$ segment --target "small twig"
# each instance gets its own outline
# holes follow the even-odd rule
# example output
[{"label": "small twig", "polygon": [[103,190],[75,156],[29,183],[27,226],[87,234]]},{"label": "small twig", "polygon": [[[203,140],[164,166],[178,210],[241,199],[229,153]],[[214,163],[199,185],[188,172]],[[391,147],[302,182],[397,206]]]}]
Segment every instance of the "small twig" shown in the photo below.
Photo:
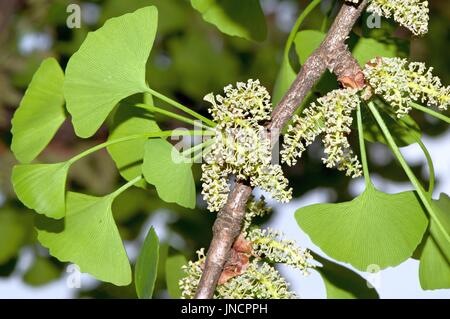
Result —
[{"label": "small twig", "polygon": [[[357,82],[361,81],[360,67],[349,51],[344,42],[369,1],[364,0],[357,6],[344,4],[330,29],[327,36],[320,46],[305,62],[295,80],[288,91],[272,113],[272,120],[266,127],[271,134],[271,140],[277,140],[280,131],[292,116],[305,97],[321,77],[328,67],[339,79],[347,77]],[[196,294],[195,299],[208,299],[213,297],[215,289],[232,246],[241,229],[247,203],[252,191],[251,187],[242,182],[237,182],[234,188],[230,193],[226,204],[217,217],[213,227],[213,237],[208,251],[202,276]]]}]

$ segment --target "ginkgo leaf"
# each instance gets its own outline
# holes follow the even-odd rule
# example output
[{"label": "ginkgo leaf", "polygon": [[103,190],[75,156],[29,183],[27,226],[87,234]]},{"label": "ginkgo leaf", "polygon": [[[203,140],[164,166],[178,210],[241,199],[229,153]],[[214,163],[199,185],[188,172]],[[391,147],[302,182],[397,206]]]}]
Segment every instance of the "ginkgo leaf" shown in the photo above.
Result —
[{"label": "ginkgo leaf", "polygon": [[[127,105],[120,105],[115,112],[112,123],[108,140],[112,140],[131,135],[142,133],[155,132],[160,130],[151,113],[144,109]],[[135,139],[111,145],[107,147],[108,151],[115,163],[122,177],[129,181],[142,174],[142,166],[144,154],[144,146],[147,138],[143,138]],[[147,183],[143,180],[138,183],[134,186],[144,187]]]},{"label": "ginkgo leaf", "polygon": [[423,290],[446,289],[450,289],[450,264],[434,239],[429,235],[424,245],[421,255],[419,269],[419,277],[421,286]]},{"label": "ginkgo leaf", "polygon": [[37,255],[33,263],[23,276],[23,279],[28,285],[38,287],[36,286],[41,286],[49,283],[60,278],[61,271],[49,258],[45,258]]},{"label": "ginkgo leaf", "polygon": [[176,299],[181,298],[182,293],[179,285],[179,281],[186,276],[186,273],[182,270],[182,266],[187,264],[186,258],[182,255],[176,255],[167,258],[165,266],[166,280],[167,287],[170,298]]},{"label": "ginkgo leaf", "polygon": [[294,41],[297,54],[299,58],[300,64],[304,64],[307,59],[319,46],[325,38],[326,34],[320,31],[314,30],[303,30],[298,32],[296,36]]},{"label": "ginkgo leaf", "polygon": [[176,203],[183,207],[194,208],[196,201],[196,196],[195,183],[191,169],[192,163],[181,155],[170,143],[162,139],[150,139],[146,142],[143,169],[143,174],[147,182],[155,186],[159,196],[163,200],[170,203]]},{"label": "ginkgo leaf", "polygon": [[[433,238],[443,254],[450,264],[450,243],[449,239],[450,231],[450,198],[447,194],[442,193],[439,199],[432,201],[432,203],[434,214],[434,218],[431,219],[430,226],[430,232]],[[438,227],[437,221],[439,222],[441,227]]]},{"label": "ginkgo leaf", "polygon": [[396,194],[387,194],[379,191],[370,183],[363,193],[351,201],[334,204],[318,204],[301,208],[295,213],[298,224],[310,237],[313,242],[318,246],[329,256],[337,260],[349,263],[359,270],[367,271],[369,265],[376,265],[381,269],[391,266],[396,266],[410,257],[422,239],[428,223],[426,216],[419,201],[414,192],[404,192]]},{"label": "ginkgo leaf", "polygon": [[67,66],[63,92],[67,102],[67,108],[71,115],[77,136],[88,137],[94,134],[101,125],[117,103],[124,98],[136,93],[147,91],[147,86],[145,80],[146,63],[152,47],[157,27],[157,9],[153,5],[122,16],[108,20],[103,27],[89,34],[79,49],[70,59]]},{"label": "ginkgo leaf", "polygon": [[67,196],[67,207],[64,230],[60,232],[52,232],[42,229],[38,229],[38,239],[43,246],[48,248],[51,255],[63,262],[71,262],[77,264],[82,272],[87,272],[100,280],[112,283],[119,286],[128,285],[131,281],[131,269],[127,255],[112,215],[111,207],[114,196],[95,197],[77,193],[69,192]]},{"label": "ginkgo leaf", "polygon": [[43,61],[33,77],[18,108],[15,112],[12,121],[12,136],[11,149],[18,160],[23,163],[27,163],[35,159],[48,144],[64,121],[66,117],[64,106],[63,88],[64,74],[57,61],[53,58],[48,58]]},{"label": "ginkgo leaf", "polygon": [[158,271],[159,255],[159,241],[155,231],[152,226],[149,231],[143,244],[136,262],[135,271],[135,283],[137,296],[141,299],[151,299],[153,292]]},{"label": "ginkgo leaf", "polygon": [[379,297],[377,292],[373,287],[369,287],[367,281],[359,275],[351,270],[329,260],[315,253],[311,252],[315,260],[316,260],[322,264],[322,266],[314,268],[321,276],[324,282],[328,299],[378,299]]},{"label": "ginkgo leaf", "polygon": [[274,88],[272,96],[272,104],[277,105],[283,96],[288,90],[294,81],[296,77],[296,73],[295,72],[290,64],[288,57],[285,57],[283,60],[276,79]]},{"label": "ginkgo leaf", "polygon": [[191,0],[191,3],[194,8],[201,13],[204,20],[214,25],[222,32],[232,36],[236,36],[251,40],[262,41],[266,38],[267,30],[264,13],[263,12],[259,0],[247,0],[243,1],[239,0]]},{"label": "ginkgo leaf", "polygon": [[23,204],[29,208],[34,210],[39,213],[51,218],[58,219],[63,218],[65,213],[65,191],[67,174],[70,166],[69,162],[63,162],[51,164],[21,164],[14,166],[12,173],[12,182],[16,195]]}]

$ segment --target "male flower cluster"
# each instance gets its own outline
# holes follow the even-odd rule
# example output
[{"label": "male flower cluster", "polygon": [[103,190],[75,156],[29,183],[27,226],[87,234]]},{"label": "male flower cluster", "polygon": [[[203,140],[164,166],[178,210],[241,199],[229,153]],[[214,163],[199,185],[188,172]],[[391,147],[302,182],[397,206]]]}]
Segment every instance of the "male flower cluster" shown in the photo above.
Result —
[{"label": "male flower cluster", "polygon": [[360,99],[357,89],[348,88],[331,91],[327,95],[320,98],[303,111],[302,116],[294,116],[293,120],[293,124],[288,126],[287,132],[284,136],[284,140],[283,149],[280,153],[282,157],[282,161],[291,166],[296,164],[298,158],[300,158],[306,147],[312,143],[318,135],[323,134],[322,141],[325,147],[324,151],[327,156],[321,159],[328,168],[337,167],[338,170],[345,171],[347,176],[357,177],[362,175],[361,165],[351,149],[347,137],[351,131],[350,127],[353,120],[351,114],[360,104]]},{"label": "male flower cluster", "polygon": [[368,12],[372,12],[384,17],[389,18],[393,16],[393,19],[401,25],[407,28],[415,35],[422,35],[427,33],[428,31],[429,14],[428,1],[414,0],[372,0],[367,9]]},{"label": "male flower cluster", "polygon": [[416,62],[408,63],[407,59],[395,58],[388,58],[385,57],[372,59],[365,67],[364,72],[366,79],[376,94],[381,96],[387,102],[394,107],[399,118],[408,113],[411,109],[410,102],[419,101],[430,107],[436,106],[442,111],[447,110],[450,103],[450,86],[443,86],[440,79],[432,74],[433,68],[427,68],[424,63]]},{"label": "male flower cluster", "polygon": [[[308,251],[297,247],[294,241],[283,239],[282,234],[271,229],[264,230],[251,226],[252,219],[257,216],[263,216],[271,211],[265,205],[264,198],[257,202],[252,198],[247,205],[247,210],[241,241],[250,247],[248,254],[243,258],[238,259],[241,265],[235,265],[239,269],[234,276],[228,275],[224,281],[220,280],[213,298],[222,299],[289,299],[296,298],[295,293],[289,290],[289,284],[274,267],[272,263],[283,263],[302,270],[305,275],[309,274],[308,269],[314,267],[309,263],[312,258]],[[205,259],[204,248],[198,252],[198,261],[190,261],[183,269],[187,275],[179,282],[183,298],[193,298],[202,274]]]},{"label": "male flower cluster", "polygon": [[225,96],[209,94],[203,98],[212,104],[209,111],[217,124],[216,133],[212,146],[204,157],[205,162],[202,166],[202,183],[203,189],[202,193],[210,211],[219,211],[225,204],[229,191],[228,179],[230,175],[234,175],[237,180],[248,180],[252,186],[260,188],[270,193],[273,198],[281,202],[288,202],[292,196],[292,189],[288,188],[288,181],[284,176],[280,166],[271,164],[272,155],[271,150],[271,143],[263,124],[270,119],[271,109],[270,96],[267,90],[258,81],[248,80],[247,83],[238,82],[235,88],[230,85],[224,88]]}]

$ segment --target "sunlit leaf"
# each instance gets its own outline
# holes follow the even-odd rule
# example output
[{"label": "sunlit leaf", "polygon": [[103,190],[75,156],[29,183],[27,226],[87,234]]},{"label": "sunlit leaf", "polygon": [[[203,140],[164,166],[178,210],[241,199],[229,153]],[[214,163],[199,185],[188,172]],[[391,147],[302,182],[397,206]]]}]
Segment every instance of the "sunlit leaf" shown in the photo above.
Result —
[{"label": "sunlit leaf", "polygon": [[17,110],[16,111],[12,120],[12,136],[11,149],[18,160],[25,163],[31,162],[46,147],[66,118],[64,104],[63,89],[64,74],[58,63],[54,58],[47,58],[42,63],[34,75]]},{"label": "sunlit leaf", "polygon": [[42,229],[38,229],[38,239],[43,246],[48,248],[51,255],[63,262],[71,262],[77,264],[82,272],[86,272],[103,281],[110,282],[119,286],[128,285],[131,281],[131,269],[127,255],[112,215],[111,207],[114,197],[110,195],[102,197],[95,197],[77,193],[69,192],[67,196],[67,207],[64,230],[60,232],[52,232]]},{"label": "sunlit leaf", "polygon": [[140,299],[151,299],[152,296],[157,275],[159,258],[159,240],[152,226],[149,231],[143,244],[141,248],[140,253],[137,259],[135,269],[135,279],[136,293]]},{"label": "sunlit leaf", "polygon": [[51,218],[59,219],[64,217],[65,211],[65,189],[68,170],[70,165],[66,162],[51,164],[21,164],[14,166],[12,173],[12,182],[15,192],[20,200],[25,206]]},{"label": "sunlit leaf", "polygon": [[[447,238],[450,233],[450,199],[448,195],[442,193],[438,201],[432,201],[433,208],[436,218],[444,229],[439,228],[436,222],[432,217],[430,224],[430,231],[431,235],[440,249],[443,254],[446,258],[448,263],[450,263],[450,243]],[[447,235],[442,232],[446,231]]]},{"label": "sunlit leaf", "polygon": [[379,297],[377,291],[373,288],[369,287],[367,281],[359,275],[351,270],[324,258],[317,254],[312,253],[315,260],[316,260],[323,265],[314,269],[319,272],[324,282],[328,299],[378,299]]},{"label": "sunlit leaf", "polygon": [[192,163],[181,155],[170,143],[162,139],[150,139],[146,142],[143,169],[143,173],[146,180],[149,184],[155,185],[157,191],[160,198],[165,201],[171,203],[176,203],[183,207],[194,208],[196,201],[196,196],[195,183],[191,169]]},{"label": "sunlit leaf", "polygon": [[232,36],[236,36],[251,40],[262,41],[266,38],[267,30],[264,13],[263,12],[259,0],[247,0],[243,1],[239,0],[191,0],[191,3],[194,8],[201,13],[204,20],[214,25],[222,32]]},{"label": "sunlit leaf", "polygon": [[381,269],[391,266],[396,266],[410,257],[422,239],[428,223],[426,216],[414,192],[404,192],[396,194],[388,194],[381,192],[369,185],[363,193],[351,201],[334,204],[318,204],[300,208],[295,215],[300,226],[310,237],[314,243],[318,246],[329,256],[337,260],[349,263],[359,270],[367,271],[369,265],[376,265]]},{"label": "sunlit leaf", "polygon": [[[112,123],[108,140],[112,140],[131,135],[149,132],[155,132],[160,130],[154,119],[152,114],[142,108],[134,107],[130,105],[120,105],[115,112]],[[107,148],[109,153],[117,166],[122,177],[129,181],[142,174],[142,166],[144,154],[144,147],[146,139],[144,136],[143,138],[135,139],[111,145]],[[143,179],[135,186],[145,187],[146,183]]]},{"label": "sunlit leaf", "polygon": [[140,9],[132,13],[108,20],[103,27],[89,34],[79,49],[69,60],[66,71],[66,78],[64,84],[64,94],[67,101],[67,108],[72,116],[72,120],[77,134],[82,137],[88,137],[94,134],[117,103],[124,98],[136,93],[146,91],[145,77],[146,63],[154,41],[157,25],[157,8],[152,6]]},{"label": "sunlit leaf", "polygon": [[179,285],[179,281],[186,276],[186,275],[182,269],[182,266],[187,264],[186,258],[182,255],[176,255],[167,258],[166,263],[166,267],[165,271],[166,275],[166,280],[169,296],[174,299],[179,299],[181,296],[181,290]]}]

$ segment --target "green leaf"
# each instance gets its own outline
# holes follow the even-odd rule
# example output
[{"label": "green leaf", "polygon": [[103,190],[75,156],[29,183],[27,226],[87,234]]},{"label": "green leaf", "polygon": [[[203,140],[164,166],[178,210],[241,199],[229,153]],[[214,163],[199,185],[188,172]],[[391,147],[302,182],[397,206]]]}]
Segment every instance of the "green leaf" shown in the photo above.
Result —
[{"label": "green leaf", "polygon": [[295,214],[298,224],[310,237],[313,242],[318,246],[329,256],[337,260],[349,263],[359,270],[366,271],[369,265],[377,265],[382,269],[400,264],[411,256],[420,242],[427,227],[427,219],[420,203],[414,192],[404,192],[396,194],[387,194],[379,191],[370,184],[363,193],[351,201],[335,204],[317,204],[299,209]]},{"label": "green leaf", "polygon": [[[404,147],[416,143],[418,138],[422,137],[422,132],[419,126],[412,117],[408,115],[404,116],[400,119],[398,119],[389,106],[380,100],[375,100],[376,103],[381,116],[391,132],[395,142],[400,147]],[[384,136],[371,112],[365,107],[362,110],[364,133],[364,138],[370,142],[380,142],[387,145],[388,144]]]},{"label": "green leaf", "polygon": [[323,265],[314,269],[319,272],[324,282],[328,299],[378,299],[379,297],[377,291],[373,288],[369,288],[367,281],[362,277],[349,269],[322,257],[316,253],[312,253],[314,259],[321,263]]},{"label": "green leaf", "polygon": [[81,137],[88,137],[94,134],[117,103],[121,100],[133,94],[147,90],[145,79],[146,63],[152,47],[157,27],[157,7],[150,6],[122,16],[108,20],[103,27],[89,34],[79,49],[69,60],[66,71],[66,78],[64,84],[64,93],[77,135]]},{"label": "green leaf", "polygon": [[[149,132],[155,132],[160,130],[154,119],[153,115],[149,112],[141,108],[135,107],[128,105],[120,105],[115,112],[112,123],[108,140],[112,140],[131,135]],[[108,151],[115,163],[122,177],[129,181],[142,174],[142,166],[144,154],[144,148],[147,138],[144,137],[111,145],[107,147]],[[145,189],[146,182],[142,180],[135,185]]]},{"label": "green leaf", "polygon": [[57,61],[53,58],[48,58],[43,61],[33,77],[17,110],[15,112],[12,121],[12,136],[11,149],[18,160],[24,163],[28,163],[35,159],[48,144],[64,121],[66,117],[64,106],[63,88],[64,74]]},{"label": "green leaf", "polygon": [[306,61],[309,56],[316,50],[325,38],[325,33],[315,30],[304,30],[299,32],[298,32],[294,40],[296,51],[300,61],[300,64],[303,65]]},{"label": "green leaf", "polygon": [[173,299],[177,299],[181,298],[181,290],[179,285],[179,281],[186,276],[185,272],[182,270],[182,266],[187,264],[186,258],[182,255],[176,255],[167,258],[166,263],[166,267],[165,271],[166,275],[166,280],[169,296]]},{"label": "green leaf", "polygon": [[434,239],[429,235],[422,250],[420,261],[419,270],[419,277],[421,286],[423,290],[446,289],[450,289],[450,264]]},{"label": "green leaf", "polygon": [[450,234],[450,197],[442,192],[438,201],[434,200],[432,203],[433,209],[437,218],[445,230],[441,230],[433,219],[431,219],[430,226],[430,232],[433,238],[446,258],[448,263],[450,263],[450,244],[446,238],[443,232],[444,231],[448,234]]},{"label": "green leaf", "polygon": [[243,1],[239,0],[191,0],[191,4],[195,9],[201,13],[204,20],[214,25],[222,32],[229,35],[241,37],[250,40],[261,41],[265,40],[267,34],[267,30],[264,13],[263,12],[259,0],[247,0]]},{"label": "green leaf", "polygon": [[364,67],[366,63],[376,57],[396,57],[398,49],[396,45],[392,43],[383,43],[371,38],[367,38],[361,37],[356,44],[352,51],[353,55],[358,62],[361,67]]},{"label": "green leaf", "polygon": [[170,203],[176,203],[183,207],[194,208],[196,201],[196,194],[195,183],[191,169],[192,163],[181,155],[170,143],[162,139],[150,139],[146,142],[143,169],[143,174],[147,182],[155,186],[159,196],[163,200]]},{"label": "green leaf", "polygon": [[44,257],[37,256],[34,262],[30,268],[26,272],[23,277],[23,280],[28,284],[32,286],[41,286],[49,283],[54,280],[59,279],[61,271],[58,267],[47,258],[42,258]]},{"label": "green leaf", "polygon": [[0,211],[0,265],[5,264],[18,254],[20,248],[24,242],[26,237],[26,229],[18,217],[17,212],[10,209],[1,208]]},{"label": "green leaf", "polygon": [[69,192],[67,196],[67,209],[64,230],[60,232],[52,232],[42,229],[38,229],[38,239],[43,246],[48,248],[51,255],[63,262],[71,262],[77,264],[83,272],[87,272],[100,280],[112,283],[119,286],[128,285],[131,281],[131,270],[128,258],[112,215],[111,207],[114,197],[110,195],[99,197],[90,196],[73,192]]},{"label": "green leaf", "polygon": [[296,77],[296,73],[292,68],[289,61],[288,57],[285,57],[282,62],[279,72],[276,79],[274,88],[272,96],[272,103],[274,106],[277,105],[284,95],[288,90],[294,81]]},{"label": "green leaf", "polygon": [[22,203],[29,208],[34,210],[39,213],[51,218],[58,219],[63,218],[65,213],[65,191],[67,174],[70,166],[68,162],[50,164],[21,164],[14,166],[12,173],[12,183],[16,194]]},{"label": "green leaf", "polygon": [[157,236],[152,226],[149,231],[143,244],[141,248],[140,253],[137,259],[135,267],[135,283],[137,296],[141,299],[151,299],[153,292],[157,274],[159,258],[159,241]]}]

